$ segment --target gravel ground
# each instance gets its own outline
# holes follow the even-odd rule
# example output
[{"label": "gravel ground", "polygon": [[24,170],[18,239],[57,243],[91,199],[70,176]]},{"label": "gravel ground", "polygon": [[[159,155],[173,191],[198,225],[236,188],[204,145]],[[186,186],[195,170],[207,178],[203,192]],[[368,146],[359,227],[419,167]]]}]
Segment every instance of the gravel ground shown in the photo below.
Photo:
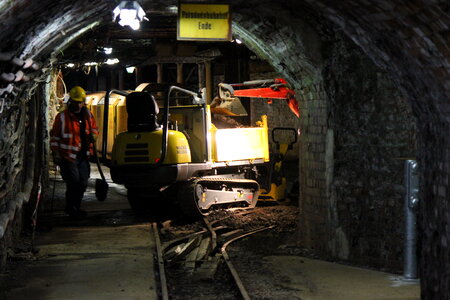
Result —
[{"label": "gravel ground", "polygon": [[[302,250],[296,246],[298,215],[298,207],[291,205],[264,205],[248,211],[243,211],[238,209],[225,211],[216,211],[207,216],[210,222],[218,221],[215,226],[220,225],[226,226],[231,229],[241,229],[248,231],[264,227],[274,226],[272,229],[257,233],[232,243],[227,250],[245,285],[252,299],[297,299],[294,291],[279,288],[279,282],[287,279],[277,277],[264,263],[265,256],[274,255],[298,255]],[[168,275],[169,290],[171,299],[199,299],[203,300],[214,299],[240,299],[240,296],[222,258],[213,277],[206,278],[179,265],[175,264],[167,266],[166,271]],[[194,222],[183,219],[171,209],[166,215],[160,212],[159,217],[144,220],[148,222],[157,221],[161,223],[161,238],[163,242],[206,229],[202,220]],[[8,279],[8,289],[21,282],[20,275],[12,270],[21,270],[24,265],[32,264],[42,258],[39,253],[30,252],[30,236],[24,236],[22,240],[12,251],[9,256],[11,272],[1,273],[0,280]],[[87,219],[77,221],[79,226],[93,226],[100,225],[113,226],[131,224],[143,222],[139,216],[135,216],[130,209],[122,210],[122,202],[118,203],[119,211],[104,212],[101,205],[93,211]],[[62,183],[58,182],[55,196],[59,201],[55,201],[55,210],[61,209],[64,187]],[[112,199],[121,199],[126,193],[112,188],[110,192],[111,199],[106,204],[111,203]],[[90,208],[93,204],[98,205],[91,191],[86,194],[86,208]],[[64,226],[66,217],[62,216],[52,219],[52,226]],[[124,207],[129,208],[125,202]]]},{"label": "gravel ground", "polygon": [[[223,225],[233,229],[243,229],[244,232],[270,226],[275,227],[249,236],[231,243],[226,249],[244,284],[252,299],[300,299],[297,295],[298,291],[280,287],[282,282],[289,279],[275,275],[264,262],[266,256],[277,255],[298,255],[304,252],[296,245],[298,214],[297,206],[281,205],[272,206],[258,207],[250,211],[233,210],[229,211],[217,211],[208,216],[208,220],[212,222],[219,220],[214,226]],[[222,259],[213,278],[199,279],[196,271],[189,269],[182,263],[172,265],[167,267],[169,287],[169,292],[172,299],[239,299],[240,297]],[[163,242],[175,239],[201,230],[206,228],[202,220],[194,223],[172,222],[164,222],[161,232],[161,237]],[[219,238],[219,247],[221,243]]]}]

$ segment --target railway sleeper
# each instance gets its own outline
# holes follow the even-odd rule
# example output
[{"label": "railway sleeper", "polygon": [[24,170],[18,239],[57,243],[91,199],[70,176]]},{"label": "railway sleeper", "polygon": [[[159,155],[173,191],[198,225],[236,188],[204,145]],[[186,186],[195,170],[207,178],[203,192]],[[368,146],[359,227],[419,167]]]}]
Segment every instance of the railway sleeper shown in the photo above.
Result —
[{"label": "railway sleeper", "polygon": [[[180,238],[167,242],[163,244],[163,257],[170,265],[184,259],[187,261],[200,261],[212,253],[218,252],[220,245],[216,246],[215,249],[212,249],[211,238],[205,236],[209,233],[205,230]],[[218,226],[214,228],[214,230],[218,236],[219,244],[223,244],[228,240],[233,238],[244,231],[241,229],[233,229],[226,226]],[[189,251],[191,253],[185,253]],[[193,254],[194,251],[197,254]]]},{"label": "railway sleeper", "polygon": [[203,261],[203,262],[195,271],[195,278],[199,280],[212,280],[218,268],[218,266],[221,261],[222,256],[220,253],[216,253],[214,256],[210,256],[208,260]]},{"label": "railway sleeper", "polygon": [[171,248],[170,251],[166,252],[163,257],[166,261],[168,266],[169,266],[184,259],[187,256],[196,248],[199,246],[202,239],[201,235],[197,235],[197,236],[190,238],[188,242],[184,244]]}]

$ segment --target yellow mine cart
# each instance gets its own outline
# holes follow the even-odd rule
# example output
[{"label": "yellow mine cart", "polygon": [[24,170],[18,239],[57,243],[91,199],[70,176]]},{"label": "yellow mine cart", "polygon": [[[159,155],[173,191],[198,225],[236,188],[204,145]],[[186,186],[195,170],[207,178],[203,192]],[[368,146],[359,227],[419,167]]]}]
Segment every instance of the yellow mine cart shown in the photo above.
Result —
[{"label": "yellow mine cart", "polygon": [[[127,117],[125,96],[114,94],[109,97],[109,101],[107,119],[107,125],[106,127],[108,132],[107,137],[107,142],[106,157],[104,158],[110,159],[114,140],[118,134],[127,130]],[[106,92],[99,92],[88,94],[86,98],[86,104],[87,106],[94,116],[99,130],[99,136],[96,142],[96,148],[99,156],[102,156],[102,150],[104,131],[105,110],[104,109],[105,98]]]},{"label": "yellow mine cart", "polygon": [[87,95],[87,98],[92,98],[91,102],[90,103],[90,110],[94,117],[99,130],[99,138],[97,138],[96,143],[96,148],[98,152],[101,151],[102,147],[102,142],[101,138],[103,135],[103,126],[104,111],[103,106],[102,99],[104,99],[104,95],[100,97],[101,96],[95,97],[90,97],[90,95]]}]

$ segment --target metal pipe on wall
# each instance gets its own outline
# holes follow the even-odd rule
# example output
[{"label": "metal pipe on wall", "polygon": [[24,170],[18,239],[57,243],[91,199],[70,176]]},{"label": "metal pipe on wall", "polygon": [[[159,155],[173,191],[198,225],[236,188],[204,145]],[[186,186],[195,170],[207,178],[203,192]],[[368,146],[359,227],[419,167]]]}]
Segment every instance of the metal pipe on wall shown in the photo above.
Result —
[{"label": "metal pipe on wall", "polygon": [[417,255],[416,253],[417,249],[416,245],[417,243],[416,222],[417,208],[419,200],[418,197],[419,186],[418,177],[418,163],[414,160],[405,160],[405,187],[406,189],[404,206],[405,220],[404,255],[404,270],[403,274],[405,279],[417,279]]}]

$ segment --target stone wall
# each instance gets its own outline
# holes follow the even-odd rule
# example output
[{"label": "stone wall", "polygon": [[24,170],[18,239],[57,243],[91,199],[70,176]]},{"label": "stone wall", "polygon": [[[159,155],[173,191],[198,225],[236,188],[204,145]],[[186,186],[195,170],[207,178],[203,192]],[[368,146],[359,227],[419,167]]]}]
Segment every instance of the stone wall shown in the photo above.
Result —
[{"label": "stone wall", "polygon": [[404,226],[403,206],[404,202],[403,173],[405,159],[415,159],[415,120],[412,115],[411,109],[406,100],[399,95],[397,88],[385,73],[378,68],[352,43],[338,34],[335,41],[327,48],[327,61],[324,73],[326,90],[330,101],[330,123],[334,138],[334,165],[332,189],[330,195],[332,228],[336,229],[330,241],[332,249],[338,257],[360,264],[397,271],[402,269],[402,261]]},{"label": "stone wall", "polygon": [[241,23],[238,30],[244,39],[251,34],[257,35],[260,43],[266,47],[262,51],[256,47],[254,37],[248,45],[259,56],[267,59],[276,73],[290,78],[296,88],[301,115],[298,125],[289,115],[289,110],[281,104],[266,106],[252,102],[253,114],[267,113],[271,121],[279,126],[298,126],[302,130],[298,147],[300,194],[300,244],[322,257],[352,262],[356,264],[399,271],[402,264],[402,254],[403,158],[415,156],[415,128],[411,110],[404,98],[400,97],[397,88],[385,73],[380,69],[351,41],[325,21],[308,16],[304,22],[297,20],[290,24],[283,24],[283,11],[278,10],[277,24],[295,27],[294,34],[284,27],[279,31],[263,20],[255,24],[253,18]]},{"label": "stone wall", "polygon": [[300,120],[301,124],[300,149],[299,157],[300,159],[299,176],[300,188],[300,227],[299,231],[300,237],[300,245],[310,250],[316,254],[324,258],[333,258],[328,241],[332,238],[329,215],[329,198],[331,181],[328,174],[332,172],[333,164],[332,151],[328,150],[333,148],[333,139],[330,135],[328,115],[329,109],[326,95],[323,83],[317,82],[302,89],[302,100],[300,105],[302,116]]},{"label": "stone wall", "polygon": [[10,99],[13,104],[4,109],[0,117],[0,122],[7,125],[2,126],[2,131],[0,135],[0,158],[1,162],[0,168],[0,269],[4,268],[8,257],[21,234],[24,227],[28,228],[31,223],[31,216],[36,204],[38,192],[38,184],[41,184],[41,194],[45,194],[46,188],[45,183],[48,179],[46,164],[47,133],[46,128],[46,106],[42,100],[42,89],[35,87],[31,89],[39,92],[34,95],[26,92],[17,93],[15,98]]}]

